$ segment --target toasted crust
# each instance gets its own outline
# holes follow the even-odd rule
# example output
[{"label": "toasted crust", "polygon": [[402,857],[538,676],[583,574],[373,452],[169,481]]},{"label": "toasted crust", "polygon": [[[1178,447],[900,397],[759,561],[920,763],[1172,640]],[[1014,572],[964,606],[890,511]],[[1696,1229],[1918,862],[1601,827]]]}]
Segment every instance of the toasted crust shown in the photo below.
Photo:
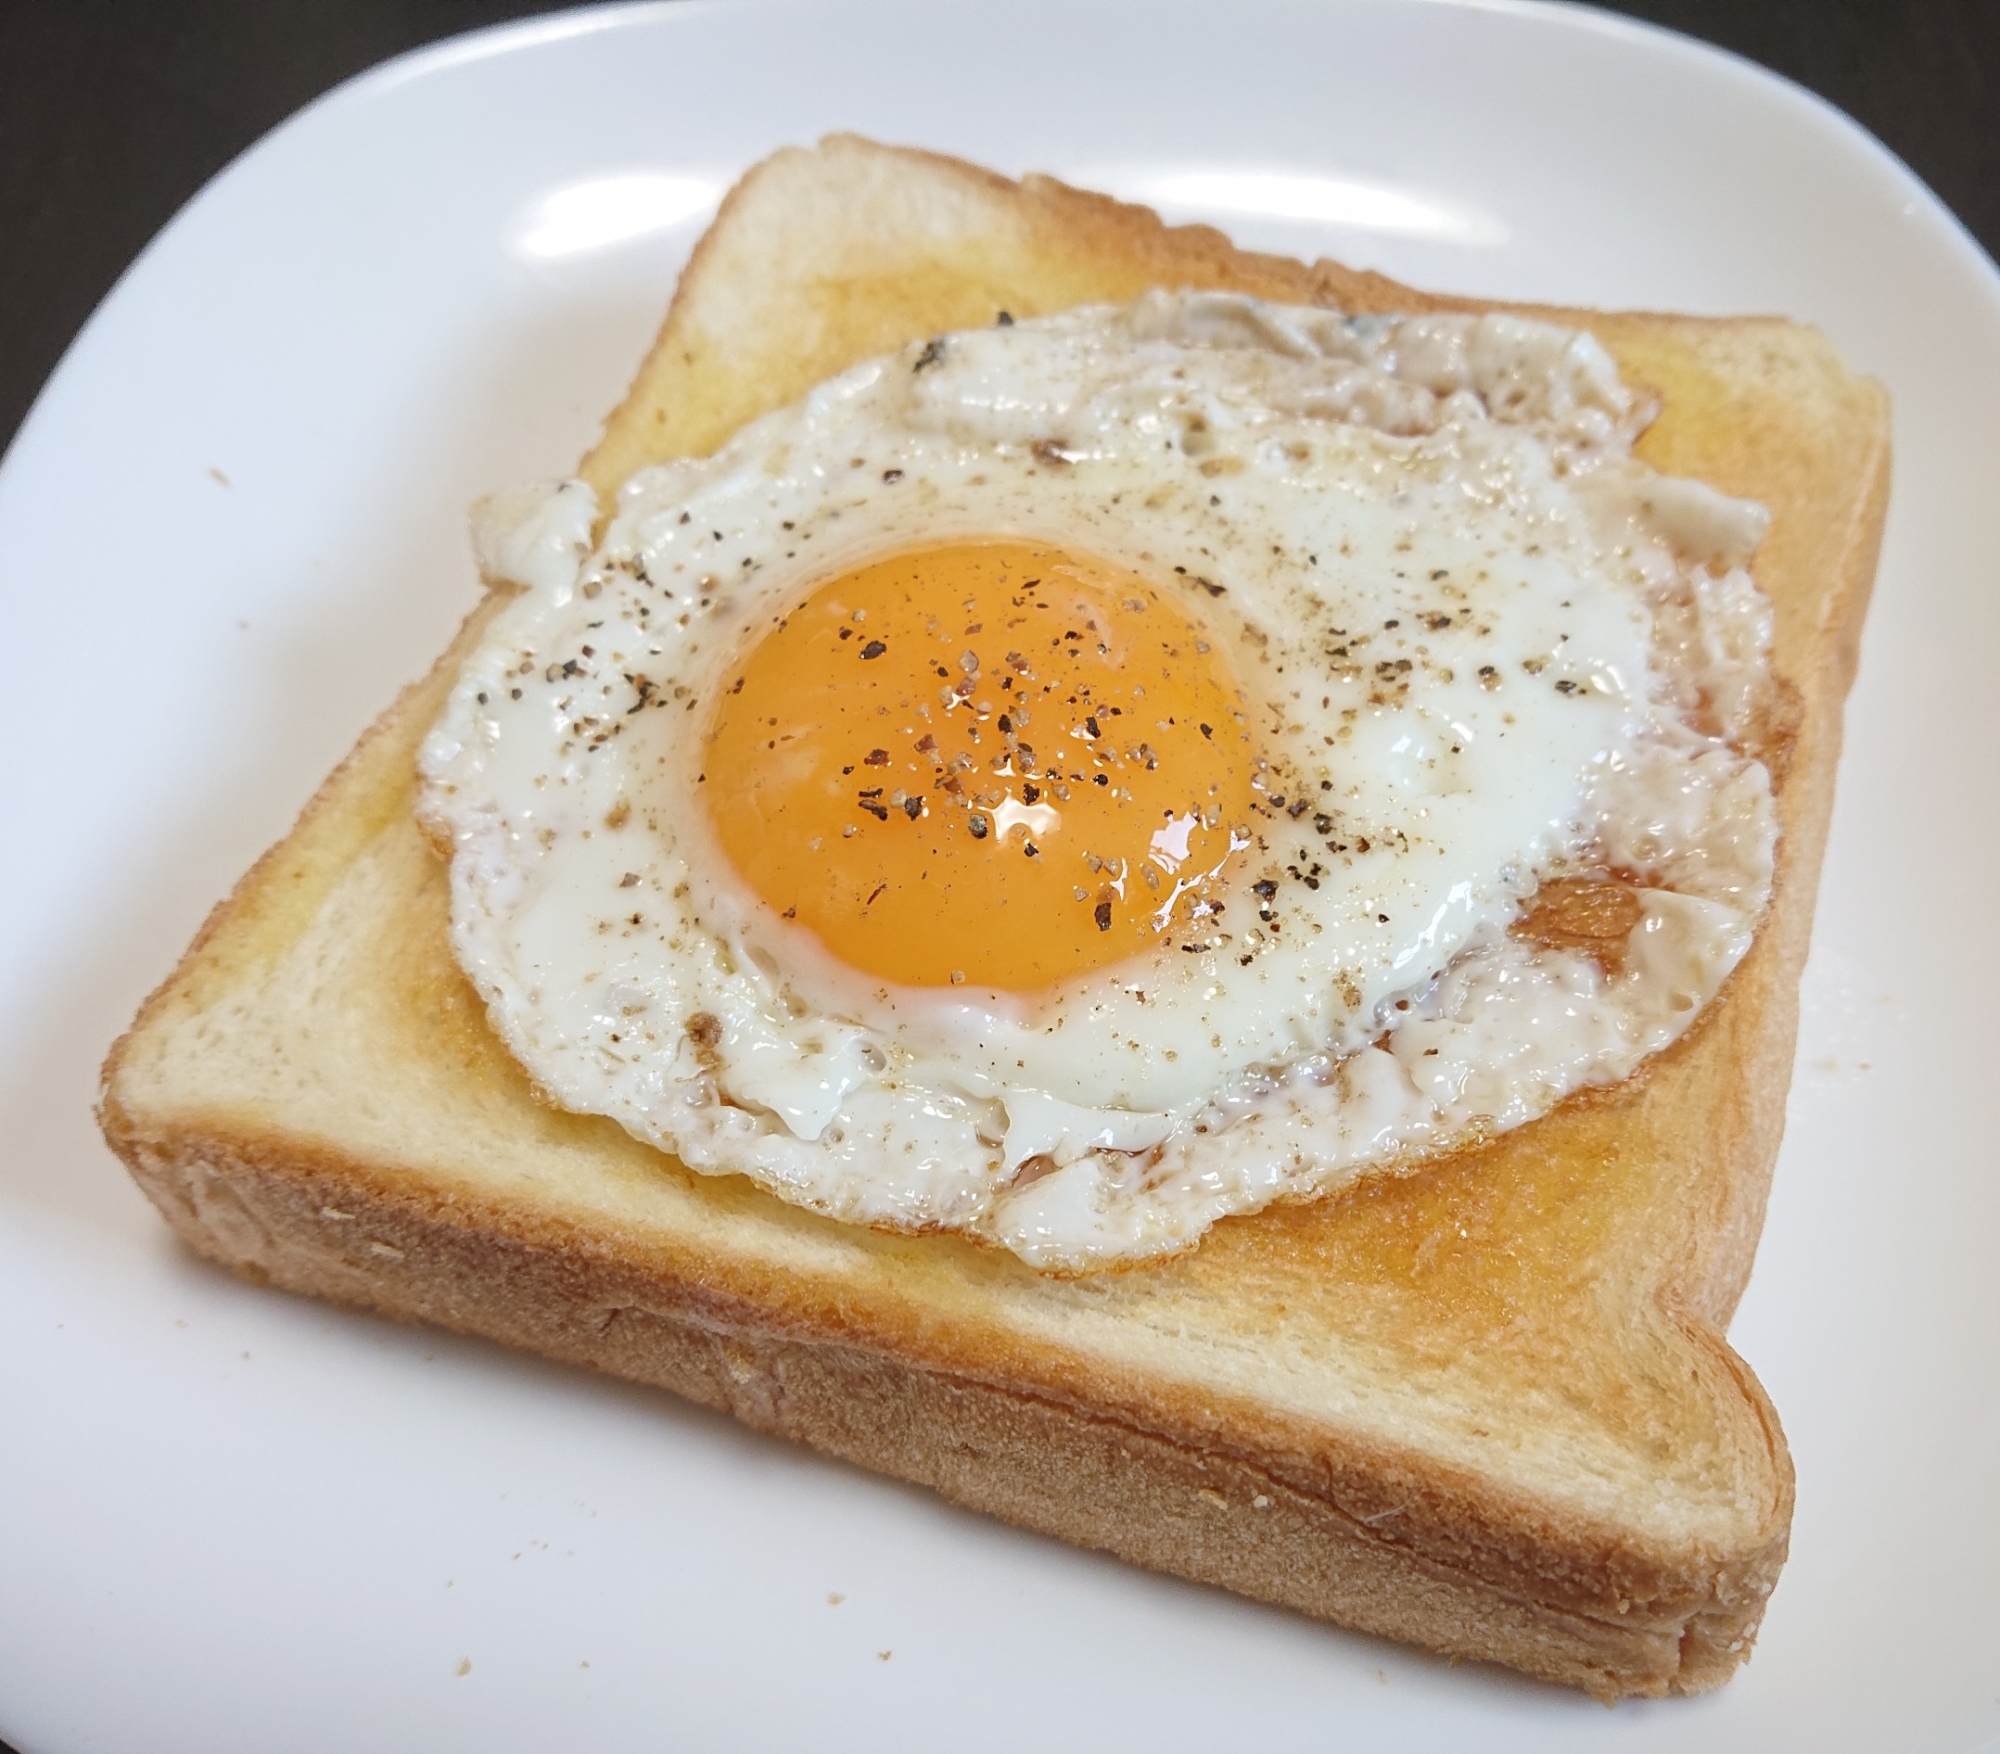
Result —
[{"label": "toasted crust", "polygon": [[[1777,609],[1775,662],[1796,710],[1770,731],[1783,831],[1775,902],[1755,947],[1695,1029],[1629,1081],[1423,1171],[1219,1225],[1198,1250],[1163,1265],[1064,1284],[955,1238],[891,1236],[831,1224],[731,1178],[698,1177],[604,1121],[550,1108],[495,1041],[448,949],[446,876],[412,824],[413,752],[492,605],[481,607],[429,677],[406,692],[211,920],[107,1061],[101,1118],[107,1138],[178,1231],[202,1252],[285,1287],[485,1335],[678,1391],[769,1429],[1064,1539],[1459,1656],[1487,1658],[1607,1697],[1715,1686],[1744,1656],[1786,1551],[1791,1463],[1766,1396],[1720,1335],[1748,1275],[1779,1135],[1839,734],[1888,488],[1886,401],[1814,332],[1783,322],[1567,312],[1662,400],[1643,455],[1771,506],[1775,522],[1753,568]],[[1368,311],[1457,305],[1366,274],[1235,252],[1222,237],[1033,177],[1018,185],[957,162],[841,138],[770,159],[738,185],[685,273],[660,338],[582,472],[604,494],[642,463],[707,451],[744,421],[857,359],[939,330],[1171,286],[1220,286]]]}]

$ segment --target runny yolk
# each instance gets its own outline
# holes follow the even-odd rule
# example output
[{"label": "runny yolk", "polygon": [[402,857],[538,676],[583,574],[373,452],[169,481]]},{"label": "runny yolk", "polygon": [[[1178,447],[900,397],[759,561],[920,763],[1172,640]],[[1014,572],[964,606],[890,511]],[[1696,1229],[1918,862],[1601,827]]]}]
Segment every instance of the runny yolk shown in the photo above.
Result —
[{"label": "runny yolk", "polygon": [[874,978],[915,986],[976,985],[1027,993],[1124,959],[1167,936],[1192,943],[1222,930],[1220,872],[1246,839],[1253,757],[1240,693],[1224,657],[1169,595],[1137,574],[1093,556],[1015,539],[946,544],[875,560],[834,577],[770,626],[728,681],[708,731],[701,786],[713,828],[739,876],[774,910],[808,930],[841,962]]}]

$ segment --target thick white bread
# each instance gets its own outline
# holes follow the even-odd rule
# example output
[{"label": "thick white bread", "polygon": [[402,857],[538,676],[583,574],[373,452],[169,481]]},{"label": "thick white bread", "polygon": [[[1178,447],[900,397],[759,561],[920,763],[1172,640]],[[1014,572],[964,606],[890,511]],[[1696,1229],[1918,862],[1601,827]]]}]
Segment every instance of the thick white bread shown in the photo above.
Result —
[{"label": "thick white bread", "polygon": [[[1593,329],[1664,407],[1642,450],[1655,464],[1767,502],[1776,519],[1754,569],[1778,609],[1776,657],[1794,712],[1769,730],[1784,827],[1777,901],[1757,945],[1696,1029],[1632,1080],[1426,1171],[1220,1225],[1196,1252],[1156,1267],[1064,1283],[954,1238],[882,1235],[822,1221],[731,1178],[700,1178],[602,1121],[549,1108],[495,1041],[445,942],[446,875],[411,822],[412,755],[489,603],[428,679],[408,691],[230,898],[109,1058],[101,1117],[108,1138],[179,1232],[205,1253],[287,1287],[476,1332],[663,1386],[1030,1527],[1343,1622],[1614,1696],[1714,1686],[1742,1659],[1784,1555],[1792,1500],[1791,1466],[1769,1402],[1720,1334],[1748,1273],[1783,1117],[1797,998],[1840,730],[1887,489],[1886,405],[1814,332],[1786,323],[1563,313]],[[1443,304],[1375,277],[1266,259],[1039,178],[1017,185],[955,162],[841,138],[772,158],[738,185],[686,273],[659,341],[584,472],[603,493],[642,462],[699,451],[848,362],[939,330],[1171,285],[1225,286],[1370,310]]]}]

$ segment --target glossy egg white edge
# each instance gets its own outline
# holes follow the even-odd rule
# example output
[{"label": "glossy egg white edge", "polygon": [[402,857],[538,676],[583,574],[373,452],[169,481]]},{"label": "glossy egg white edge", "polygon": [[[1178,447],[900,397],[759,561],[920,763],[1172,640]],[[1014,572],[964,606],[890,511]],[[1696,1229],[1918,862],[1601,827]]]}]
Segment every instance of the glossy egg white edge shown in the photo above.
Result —
[{"label": "glossy egg white edge", "polygon": [[[1739,747],[1765,675],[1770,610],[1743,567],[1766,525],[1762,509],[1653,472],[1629,454],[1646,416],[1591,337],[1506,315],[1355,318],[1222,295],[1161,295],[942,338],[854,368],[746,429],[711,458],[641,471],[594,549],[595,497],[576,481],[498,494],[476,520],[482,570],[522,588],[473,653],[421,757],[425,824],[452,848],[452,943],[505,1042],[556,1101],[606,1115],[700,1171],[745,1173],[780,1196],[853,1222],[974,1231],[1044,1269],[1079,1270],[1183,1248],[1218,1219],[1536,1116],[1582,1085],[1613,1083],[1684,1030],[1747,949],[1768,896],[1777,828],[1767,771]],[[716,845],[696,783],[708,703],[755,629],[847,564],[945,538],[1013,536],[1062,542],[1178,588],[1236,665],[1261,762],[1228,922],[1039,995],[891,987],[848,971],[754,896]],[[1638,877],[1638,915],[1616,967],[1508,931],[1542,881],[1608,872]]]}]

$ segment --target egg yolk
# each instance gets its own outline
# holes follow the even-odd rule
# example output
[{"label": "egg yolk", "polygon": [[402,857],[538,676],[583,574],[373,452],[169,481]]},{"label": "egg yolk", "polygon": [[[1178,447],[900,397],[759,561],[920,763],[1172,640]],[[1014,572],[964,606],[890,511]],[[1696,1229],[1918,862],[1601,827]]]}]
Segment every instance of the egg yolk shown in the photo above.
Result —
[{"label": "egg yolk", "polygon": [[1204,943],[1220,929],[1222,870],[1247,841],[1253,763],[1245,711],[1228,663],[1171,596],[1139,575],[1097,557],[1035,542],[991,540],[946,544],[875,560],[835,576],[771,625],[730,675],[708,729],[700,784],[712,825],[737,873],[776,912],[812,932],[835,958],[872,978],[921,987],[966,984],[1027,993],[1128,958],[1165,938]]}]

